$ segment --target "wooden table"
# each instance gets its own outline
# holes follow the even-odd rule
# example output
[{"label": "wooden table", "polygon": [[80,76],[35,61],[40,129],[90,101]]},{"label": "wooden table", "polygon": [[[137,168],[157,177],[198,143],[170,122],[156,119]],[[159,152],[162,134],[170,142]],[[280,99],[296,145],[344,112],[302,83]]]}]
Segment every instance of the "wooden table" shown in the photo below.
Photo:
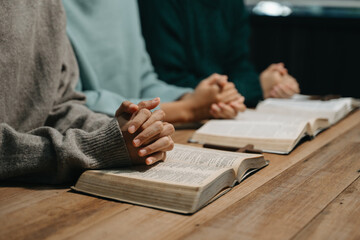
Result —
[{"label": "wooden table", "polygon": [[[360,239],[360,111],[356,111],[336,125],[317,136],[314,140],[306,142],[297,147],[290,155],[264,154],[271,161],[270,165],[247,179],[227,194],[193,215],[182,215],[139,206],[101,199],[71,192],[68,187],[56,188],[48,186],[1,184],[0,193],[0,239],[162,239]],[[185,143],[194,130],[180,130],[175,133],[174,140],[179,143]]]}]

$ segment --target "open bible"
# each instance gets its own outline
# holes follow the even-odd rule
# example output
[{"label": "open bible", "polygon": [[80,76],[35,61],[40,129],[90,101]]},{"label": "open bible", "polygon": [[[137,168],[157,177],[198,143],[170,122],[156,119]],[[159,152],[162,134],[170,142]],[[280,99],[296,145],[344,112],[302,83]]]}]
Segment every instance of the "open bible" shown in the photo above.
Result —
[{"label": "open bible", "polygon": [[358,106],[358,102],[350,98],[342,98],[325,101],[317,100],[312,100],[302,97],[303,98],[285,99],[267,99],[257,105],[256,110],[247,110],[243,113],[239,113],[236,119],[232,120],[210,120],[193,134],[191,141],[215,145],[240,148],[248,144],[254,145],[254,148],[267,152],[286,154],[293,150],[302,138],[307,135],[313,137],[325,129],[336,123],[343,118],[356,107]]},{"label": "open bible", "polygon": [[125,168],[108,170],[90,170],[86,171],[81,175],[76,184],[72,189],[81,192],[103,197],[151,207],[182,213],[193,213],[213,200],[220,196],[251,173],[269,164],[261,154],[251,154],[231,152],[200,148],[176,144],[173,150],[168,152],[167,161],[159,163],[153,166],[134,166],[129,168]]}]

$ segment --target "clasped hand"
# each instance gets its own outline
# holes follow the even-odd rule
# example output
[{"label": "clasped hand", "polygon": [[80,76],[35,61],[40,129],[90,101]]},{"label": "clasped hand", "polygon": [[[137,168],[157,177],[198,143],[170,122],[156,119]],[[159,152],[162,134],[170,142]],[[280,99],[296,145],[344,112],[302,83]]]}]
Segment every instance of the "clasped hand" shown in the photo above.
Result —
[{"label": "clasped hand", "polygon": [[290,75],[285,67],[283,63],[278,63],[276,64],[272,64],[260,74],[260,82],[262,87],[263,93],[264,98],[289,98],[295,94],[300,92],[299,85],[295,78]]},{"label": "clasped hand", "polygon": [[160,98],[155,98],[155,99],[141,102],[137,105],[128,101],[123,102],[122,104],[116,112],[115,116],[117,119],[121,130],[124,137],[129,154],[134,164],[141,164],[145,163],[149,165],[161,160],[165,160],[166,156],[166,151],[172,150],[174,146],[174,143],[170,135],[174,133],[174,129],[173,125],[162,121],[166,114],[161,110],[156,110],[152,112],[149,110],[156,108],[160,102]]},{"label": "clasped hand", "polygon": [[196,114],[195,120],[199,120],[209,118],[235,118],[239,111],[243,111],[247,108],[244,104],[244,97],[238,92],[233,83],[228,81],[228,77],[226,75],[222,75],[214,73],[207,78],[201,81],[192,94],[187,98],[190,100]]}]

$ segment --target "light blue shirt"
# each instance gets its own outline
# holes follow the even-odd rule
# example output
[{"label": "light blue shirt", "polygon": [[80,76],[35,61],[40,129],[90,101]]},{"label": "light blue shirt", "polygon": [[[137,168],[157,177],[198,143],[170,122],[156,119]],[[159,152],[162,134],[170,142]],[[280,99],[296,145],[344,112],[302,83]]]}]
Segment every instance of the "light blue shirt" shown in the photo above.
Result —
[{"label": "light blue shirt", "polygon": [[80,80],[77,88],[87,95],[87,106],[94,111],[104,113],[109,115],[113,115],[122,102],[126,100],[136,103],[156,97],[160,97],[162,102],[170,102],[178,99],[187,92],[191,92],[193,89],[179,87],[167,84],[157,78],[145,47],[144,41],[141,33],[137,3],[138,2],[133,0],[63,0],[67,16],[67,31],[78,61],[80,73]]}]

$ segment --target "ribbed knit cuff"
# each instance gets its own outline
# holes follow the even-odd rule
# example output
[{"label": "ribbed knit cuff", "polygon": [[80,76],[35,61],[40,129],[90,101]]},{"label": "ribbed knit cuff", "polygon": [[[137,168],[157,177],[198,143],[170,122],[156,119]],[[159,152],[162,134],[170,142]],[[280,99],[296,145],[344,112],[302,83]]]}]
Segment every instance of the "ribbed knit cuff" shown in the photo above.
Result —
[{"label": "ribbed knit cuff", "polygon": [[131,165],[131,160],[127,151],[126,144],[116,119],[114,119],[108,123],[108,124],[97,131],[93,132],[85,139],[86,145],[83,145],[83,152],[87,155],[94,161],[89,162],[89,167],[93,169],[97,169],[115,167],[119,167],[124,166]]}]

